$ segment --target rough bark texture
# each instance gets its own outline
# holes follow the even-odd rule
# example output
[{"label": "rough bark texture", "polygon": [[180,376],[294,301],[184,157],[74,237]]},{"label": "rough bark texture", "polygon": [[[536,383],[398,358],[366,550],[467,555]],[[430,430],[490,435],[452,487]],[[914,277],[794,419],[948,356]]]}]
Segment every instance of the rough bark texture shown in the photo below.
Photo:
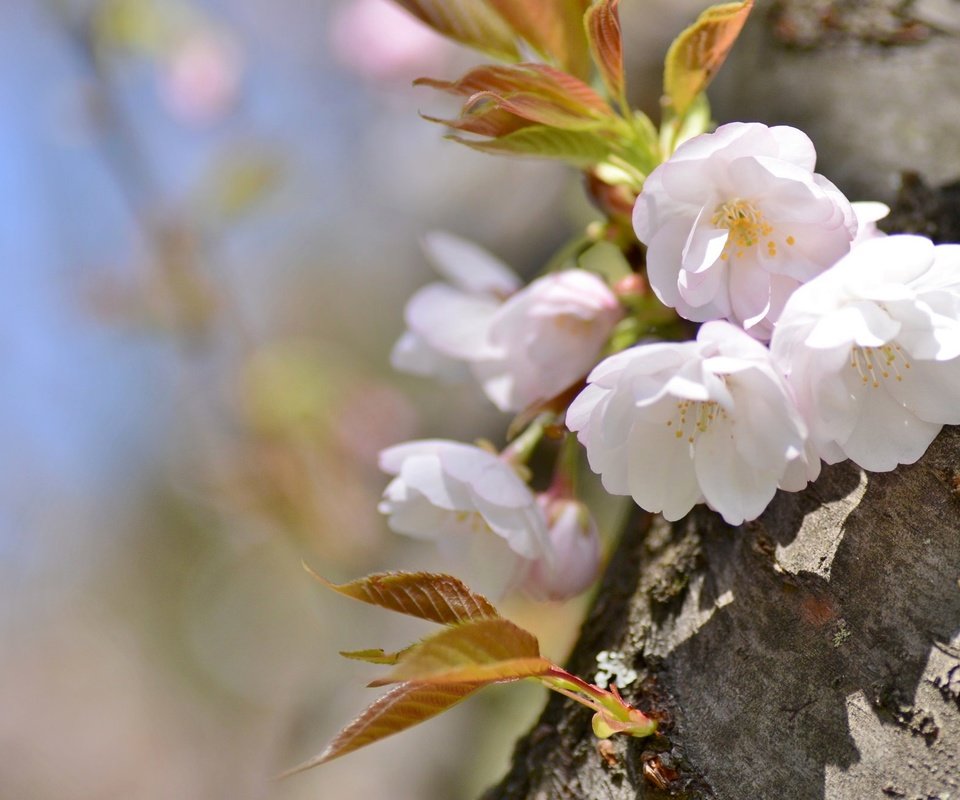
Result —
[{"label": "rough bark texture", "polygon": [[772,124],[792,124],[806,131],[818,146],[818,168],[853,199],[889,199],[896,193],[901,172],[918,172],[928,183],[942,184],[960,177],[960,0],[794,0],[772,3],[759,0],[742,36],[710,92],[718,120],[757,120]]},{"label": "rough bark texture", "polygon": [[[661,735],[644,741],[616,737],[601,746],[590,731],[590,713],[560,697],[552,697],[535,729],[518,743],[511,770],[484,800],[531,800],[673,798],[732,800],[960,800],[960,428],[947,428],[918,463],[886,474],[866,474],[848,462],[830,467],[802,494],[780,494],[759,521],[733,530],[702,509],[674,526],[642,516],[625,533],[570,662],[574,672],[592,678],[599,650],[617,651],[641,676],[623,692],[641,708],[662,714]],[[938,183],[960,177],[960,40],[948,32],[951,13],[960,31],[960,1],[826,3],[821,1],[760,5],[720,87],[719,117],[795,123],[810,132],[821,154],[820,169],[849,192],[891,201],[901,171],[915,171]],[[960,241],[960,189],[935,192],[913,177],[902,189],[892,228],[922,231],[943,240]],[[921,18],[939,7],[939,29]]]}]

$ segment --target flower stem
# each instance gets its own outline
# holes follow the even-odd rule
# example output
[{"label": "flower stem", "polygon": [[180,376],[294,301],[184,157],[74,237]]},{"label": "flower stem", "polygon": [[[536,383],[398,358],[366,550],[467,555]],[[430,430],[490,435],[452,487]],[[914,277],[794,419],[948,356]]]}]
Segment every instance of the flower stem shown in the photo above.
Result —
[{"label": "flower stem", "polygon": [[555,666],[546,674],[538,679],[549,688],[595,711],[593,726],[597,735],[605,738],[617,733],[625,733],[633,736],[642,737],[652,734],[656,729],[656,721],[626,703],[614,686],[611,690],[606,690],[585,681]]}]

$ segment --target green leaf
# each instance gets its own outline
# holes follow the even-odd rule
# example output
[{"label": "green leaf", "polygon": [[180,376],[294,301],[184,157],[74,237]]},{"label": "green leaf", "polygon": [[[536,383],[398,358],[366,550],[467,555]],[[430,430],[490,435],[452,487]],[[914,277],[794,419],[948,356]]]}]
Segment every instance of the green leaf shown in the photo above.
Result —
[{"label": "green leaf", "polygon": [[284,773],[279,777],[287,777],[314,767],[415,725],[439,714],[461,701],[481,687],[482,683],[435,684],[402,683],[374,702],[356,719],[344,728],[320,754]]},{"label": "green leaf", "polygon": [[357,651],[340,651],[340,655],[348,659],[383,665],[395,665],[402,658],[409,648],[396,652],[388,653],[381,648],[375,648]]},{"label": "green leaf", "polygon": [[396,667],[388,676],[369,685],[374,686],[403,681],[422,681],[442,683],[479,682],[496,682],[546,674],[553,666],[551,662],[540,657],[539,644],[534,635],[506,619],[478,619],[447,628],[425,639],[405,653]]},{"label": "green leaf", "polygon": [[588,9],[583,20],[591,54],[598,67],[601,78],[610,96],[619,101],[625,97],[625,87],[622,45],[622,34],[618,10],[619,0],[602,0]]},{"label": "green leaf", "polygon": [[665,104],[676,116],[683,116],[696,97],[705,90],[724,62],[741,31],[754,4],[753,0],[713,5],[702,12],[694,24],[683,31],[672,44],[666,56],[664,75]]},{"label": "green leaf", "polygon": [[565,71],[584,79],[589,77],[590,66],[587,44],[582,24],[583,0],[488,0],[489,5],[496,9],[518,34],[523,38],[541,55],[552,60]]},{"label": "green leaf", "polygon": [[475,141],[456,136],[448,136],[451,140],[459,142],[479,151],[502,154],[531,156],[564,160],[579,167],[586,168],[603,161],[611,151],[611,144],[598,134],[587,131],[562,130],[543,126],[530,126],[490,141]]},{"label": "green leaf", "polygon": [[632,270],[620,247],[608,241],[599,241],[580,254],[578,260],[578,266],[602,277],[608,284],[613,285],[618,281],[633,274]]},{"label": "green leaf", "polygon": [[455,577],[443,574],[392,572],[373,574],[346,584],[338,585],[331,583],[304,564],[304,568],[316,579],[329,588],[343,595],[374,605],[427,620],[448,625],[477,619],[498,618],[499,614],[486,598],[473,592]]},{"label": "green leaf", "polygon": [[517,61],[520,57],[515,34],[506,21],[482,0],[394,0],[401,6],[441,34],[466,45],[508,61]]}]

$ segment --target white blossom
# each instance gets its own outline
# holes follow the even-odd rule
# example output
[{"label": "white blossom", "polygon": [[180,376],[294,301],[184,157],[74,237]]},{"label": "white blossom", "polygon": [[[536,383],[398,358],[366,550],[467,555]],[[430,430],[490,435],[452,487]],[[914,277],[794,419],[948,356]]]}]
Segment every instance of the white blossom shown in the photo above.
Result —
[{"label": "white blossom", "polygon": [[384,491],[378,510],[388,516],[388,525],[396,532],[423,539],[434,539],[446,548],[470,547],[478,537],[490,538],[492,534],[502,539],[512,552],[525,559],[543,558],[548,552],[547,525],[543,511],[529,488],[507,461],[479,447],[446,440],[419,440],[396,445],[380,452],[380,468],[394,477]]},{"label": "white blossom", "polygon": [[518,412],[538,401],[548,400],[581,379],[594,366],[607,339],[623,313],[617,298],[601,278],[580,268],[549,274],[538,279],[514,295],[498,309],[489,323],[484,354],[471,365],[489,399],[502,411]]},{"label": "white blossom", "polygon": [[436,267],[451,283],[433,283],[417,291],[404,311],[408,330],[395,345],[391,357],[393,366],[403,371],[449,379],[473,375],[489,399],[502,411],[518,412],[539,401],[553,397],[583,377],[596,362],[607,339],[623,312],[615,295],[598,275],[579,269],[550,273],[520,289],[520,279],[506,266],[478,246],[447,234],[433,233],[425,241],[426,249]]},{"label": "white blossom", "polygon": [[809,475],[804,460],[805,428],[785,380],[775,369],[767,348],[728,322],[714,321],[701,326],[696,342],[640,344],[602,361],[590,374],[587,388],[574,400],[567,413],[567,425],[585,447],[592,470],[600,474],[604,486],[610,494],[631,495],[640,506],[676,521],[697,503],[704,501],[733,525],[759,516],[778,488],[800,489]]},{"label": "white blossom", "polygon": [[538,496],[537,500],[545,515],[548,524],[549,556],[530,561],[520,575],[517,583],[527,594],[536,599],[553,600],[563,600],[580,594],[592,585],[596,579],[600,563],[600,544],[598,531],[594,519],[584,504],[572,498],[552,496],[547,492]]},{"label": "white blossom", "polygon": [[944,424],[960,424],[960,245],[935,245],[924,237],[901,235],[873,239],[860,244],[832,268],[796,291],[788,302],[774,332],[771,348],[775,359],[790,382],[809,427],[813,443],[822,458],[830,464],[849,457],[866,470],[883,471],[918,460]]},{"label": "white blossom", "polygon": [[660,300],[694,322],[725,318],[739,325],[760,340],[767,340],[787,298],[797,287],[832,265],[849,250],[857,230],[857,219],[849,202],[831,182],[813,171],[817,157],[812,143],[803,132],[787,126],[769,127],[756,123],[731,123],[683,143],[670,158],[648,175],[634,209],[633,222],[638,238],[647,245],[647,268],[649,283]]},{"label": "white blossom", "polygon": [[415,374],[451,379],[458,379],[469,375],[468,362],[484,353],[487,327],[505,298],[517,291],[521,284],[519,277],[508,267],[485,250],[475,244],[443,232],[433,232],[424,237],[423,246],[428,258],[437,270],[449,283],[438,282],[427,285],[414,294],[405,308],[405,319],[408,329],[396,344],[391,354],[391,363],[398,370]]}]

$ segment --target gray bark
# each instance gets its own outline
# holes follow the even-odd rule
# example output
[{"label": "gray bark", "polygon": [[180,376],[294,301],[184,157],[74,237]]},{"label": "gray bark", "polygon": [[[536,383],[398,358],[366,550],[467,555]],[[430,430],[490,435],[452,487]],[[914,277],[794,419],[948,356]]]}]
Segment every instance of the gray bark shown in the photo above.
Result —
[{"label": "gray bark", "polygon": [[[946,428],[919,462],[884,474],[867,474],[848,462],[825,468],[818,481],[799,494],[780,493],[759,521],[732,529],[709,511],[699,510],[673,526],[641,514],[624,534],[570,661],[572,671],[592,679],[599,650],[618,652],[641,676],[623,691],[629,701],[662,717],[661,734],[645,740],[617,737],[600,746],[590,731],[590,712],[554,695],[537,725],[518,745],[509,772],[484,800],[565,800],[569,798],[709,798],[719,800],[960,800],[960,428]],[[960,2],[938,3],[778,3],[775,16],[762,3],[727,68],[714,105],[720,118],[796,124],[809,132],[818,146],[820,170],[854,195],[891,201],[900,171],[911,170],[937,182],[960,178],[960,39],[948,32],[950,13],[960,22]],[[937,195],[913,180],[902,194],[894,228],[919,230],[957,241],[958,190]],[[917,19],[939,5],[939,29]]]}]

